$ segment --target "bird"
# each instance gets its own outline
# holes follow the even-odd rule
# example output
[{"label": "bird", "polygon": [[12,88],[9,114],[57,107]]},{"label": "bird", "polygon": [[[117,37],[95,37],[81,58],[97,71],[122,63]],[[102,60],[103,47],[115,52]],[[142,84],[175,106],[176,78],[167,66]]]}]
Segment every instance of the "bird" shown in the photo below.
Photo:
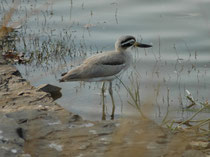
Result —
[{"label": "bird", "polygon": [[[132,61],[132,55],[129,53],[128,48],[132,47],[147,48],[152,47],[152,45],[140,43],[141,42],[137,42],[135,37],[130,35],[124,35],[126,36],[121,36],[115,43],[115,50],[111,51],[103,52],[92,56],[84,60],[82,64],[67,72],[63,74],[59,82],[79,81],[96,82],[104,82],[102,83],[103,113],[105,109],[104,101],[105,83],[105,82],[109,81],[109,93],[111,97],[113,107],[112,110],[111,119],[114,119],[115,105],[113,96],[112,85],[112,81],[117,78],[129,67]],[[105,119],[105,112],[102,117],[102,119]]]}]

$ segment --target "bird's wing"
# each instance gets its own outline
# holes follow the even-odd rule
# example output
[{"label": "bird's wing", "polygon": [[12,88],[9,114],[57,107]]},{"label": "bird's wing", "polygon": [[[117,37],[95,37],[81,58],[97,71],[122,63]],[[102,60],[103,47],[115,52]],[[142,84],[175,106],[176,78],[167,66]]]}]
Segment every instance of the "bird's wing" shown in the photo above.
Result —
[{"label": "bird's wing", "polygon": [[126,64],[111,65],[109,61],[109,63],[107,62],[109,64],[95,64],[91,66],[88,66],[83,68],[84,70],[81,74],[82,77],[86,79],[96,78],[100,77],[104,77],[113,76],[121,72],[126,66]]},{"label": "bird's wing", "polygon": [[100,54],[93,56],[85,60],[81,65],[74,69],[69,71],[66,75],[64,75],[62,79],[66,81],[83,80],[100,77],[106,77],[115,75],[122,71],[127,65],[126,63],[126,59],[123,55],[114,53],[110,52],[111,53]]},{"label": "bird's wing", "polygon": [[91,64],[89,63],[96,64],[111,65],[119,65],[124,64],[126,59],[124,55],[122,54],[117,54],[116,52],[112,51],[111,52],[107,52],[95,55],[87,59],[82,63],[85,64]]},{"label": "bird's wing", "polygon": [[107,52],[105,53],[101,53],[103,54],[96,55],[90,58],[85,61],[84,62],[83,66],[84,70],[84,72],[86,71],[87,73],[85,75],[90,78],[93,77],[102,77],[111,76],[116,74],[120,72],[126,65],[126,59],[124,55],[122,54],[118,54],[115,52]]}]

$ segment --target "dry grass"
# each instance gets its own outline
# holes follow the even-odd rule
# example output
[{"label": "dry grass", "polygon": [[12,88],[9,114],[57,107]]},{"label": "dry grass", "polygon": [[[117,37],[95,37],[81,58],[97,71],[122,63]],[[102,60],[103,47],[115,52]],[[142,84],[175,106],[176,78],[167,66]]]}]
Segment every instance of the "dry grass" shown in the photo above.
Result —
[{"label": "dry grass", "polygon": [[43,10],[47,8],[49,8],[47,7],[55,1],[52,0],[48,0],[47,3],[46,3],[39,8],[37,9],[33,9],[26,15],[28,16],[23,17],[17,21],[10,24],[10,26],[8,26],[8,25],[11,20],[13,15],[17,9],[21,1],[19,0],[15,0],[13,4],[9,10],[10,11],[6,12],[2,20],[0,30],[0,39],[4,39],[8,34],[8,33],[13,32],[16,28],[21,26],[27,19],[28,18],[29,18],[35,14],[38,14]]},{"label": "dry grass", "polygon": [[18,6],[20,2],[20,0],[16,0],[15,2],[14,0],[13,6],[8,10],[10,11],[6,12],[1,23],[3,24],[1,24],[0,33],[0,39],[2,39],[8,35],[8,33],[12,32],[14,31],[14,27],[8,27],[8,23],[10,22],[12,17]]}]

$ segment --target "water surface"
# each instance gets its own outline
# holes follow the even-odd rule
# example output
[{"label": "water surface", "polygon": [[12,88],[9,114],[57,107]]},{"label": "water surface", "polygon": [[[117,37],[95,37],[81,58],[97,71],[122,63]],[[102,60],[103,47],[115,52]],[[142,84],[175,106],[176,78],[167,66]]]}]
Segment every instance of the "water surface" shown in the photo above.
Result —
[{"label": "water surface", "polygon": [[[18,51],[25,52],[28,57],[33,56],[33,62],[28,65],[17,65],[23,76],[30,81],[32,85],[37,86],[41,84],[48,83],[62,87],[62,97],[56,101],[64,107],[69,110],[80,115],[85,119],[100,120],[102,110],[100,90],[101,83],[85,83],[81,82],[59,83],[60,74],[79,64],[87,57],[102,51],[113,50],[116,39],[122,35],[133,35],[140,41],[153,44],[152,49],[129,50],[133,52],[134,63],[123,75],[121,79],[128,87],[132,87],[132,83],[137,79],[140,83],[140,100],[142,104],[152,101],[155,105],[152,108],[151,117],[161,120],[169,110],[169,117],[178,119],[190,116],[192,112],[183,112],[182,108],[189,104],[186,98],[186,89],[190,91],[196,101],[201,102],[208,101],[210,94],[209,90],[210,86],[210,50],[209,46],[210,40],[210,26],[209,22],[210,12],[209,8],[210,2],[206,0],[176,0],[172,1],[159,0],[143,1],[135,0],[130,1],[122,0],[111,0],[101,1],[93,0],[89,1],[79,0],[53,2],[46,7],[42,6],[46,3],[38,0],[35,2],[22,0],[11,22],[14,22],[28,14],[28,16],[19,32],[20,40],[16,43]],[[115,118],[132,115],[137,111],[126,102],[131,99],[119,80],[114,82],[114,94],[116,106]],[[111,100],[107,92],[106,99],[106,107],[108,119],[112,109]],[[9,6],[11,2],[2,0],[0,12],[4,12]],[[30,14],[31,9],[39,8],[37,12]],[[202,116],[209,116],[207,113]]]}]

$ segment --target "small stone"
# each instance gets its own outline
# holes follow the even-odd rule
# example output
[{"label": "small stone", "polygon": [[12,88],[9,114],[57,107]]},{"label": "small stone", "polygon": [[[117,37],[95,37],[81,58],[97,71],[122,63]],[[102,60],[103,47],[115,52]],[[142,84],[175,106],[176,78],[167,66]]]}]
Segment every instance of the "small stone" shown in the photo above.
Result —
[{"label": "small stone", "polygon": [[103,137],[99,139],[101,140],[99,141],[107,141],[107,138]]},{"label": "small stone", "polygon": [[60,92],[61,88],[50,84],[43,84],[39,86],[38,89],[39,91],[43,91],[49,93]]},{"label": "small stone", "polygon": [[50,146],[49,147],[57,150],[58,151],[62,151],[64,149],[62,148],[63,146],[58,144],[52,143],[48,145]]},{"label": "small stone", "polygon": [[157,148],[157,144],[152,142],[150,143],[145,147],[148,149],[156,149]]},{"label": "small stone", "polygon": [[156,143],[161,144],[165,144],[169,141],[166,139],[160,138],[162,139],[158,139],[157,138]]},{"label": "small stone", "polygon": [[100,138],[100,140],[104,145],[108,145],[112,142],[110,140],[104,137]]},{"label": "small stone", "polygon": [[4,146],[1,146],[1,149],[8,150],[9,150],[9,148]]},{"label": "small stone", "polygon": [[85,155],[82,154],[80,154],[75,157],[83,157]]},{"label": "small stone", "polygon": [[31,157],[31,155],[29,154],[22,154],[21,157]]},{"label": "small stone", "polygon": [[191,143],[190,141],[190,145],[192,148],[199,149],[206,149],[210,148],[210,143],[209,142],[199,141],[192,141]]},{"label": "small stone", "polygon": [[95,135],[96,133],[97,135],[97,131],[95,130],[89,130],[89,133],[91,133]]},{"label": "small stone", "polygon": [[17,94],[18,96],[27,95],[31,94],[31,92],[29,91],[22,91]]},{"label": "small stone", "polygon": [[24,95],[24,92],[22,91],[17,94],[19,96]]},{"label": "small stone", "polygon": [[85,123],[83,124],[72,124],[68,127],[71,128],[77,128],[90,127],[94,126],[94,124],[92,123]]},{"label": "small stone", "polygon": [[17,154],[17,150],[15,149],[11,149],[11,152],[15,154],[16,152]]},{"label": "small stone", "polygon": [[75,114],[71,116],[69,122],[74,122],[82,120],[82,119],[79,115]]},{"label": "small stone", "polygon": [[95,125],[92,123],[88,123],[83,125],[86,127],[91,127]]},{"label": "small stone", "polygon": [[116,123],[115,126],[118,127],[120,126],[120,123]]},{"label": "small stone", "polygon": [[49,122],[48,125],[56,125],[61,124],[61,121],[57,121],[53,122]]},{"label": "small stone", "polygon": [[42,84],[44,85],[40,85],[38,88],[38,91],[43,91],[50,94],[53,99],[55,100],[61,97],[62,95],[61,91],[60,93],[61,88],[50,84]]},{"label": "small stone", "polygon": [[201,151],[197,150],[188,150],[184,152],[181,157],[205,157],[205,156]]},{"label": "small stone", "polygon": [[81,150],[84,150],[88,148],[90,145],[90,143],[87,143],[82,145],[78,148]]},{"label": "small stone", "polygon": [[167,138],[167,135],[164,133],[160,133],[156,136],[159,138]]}]

